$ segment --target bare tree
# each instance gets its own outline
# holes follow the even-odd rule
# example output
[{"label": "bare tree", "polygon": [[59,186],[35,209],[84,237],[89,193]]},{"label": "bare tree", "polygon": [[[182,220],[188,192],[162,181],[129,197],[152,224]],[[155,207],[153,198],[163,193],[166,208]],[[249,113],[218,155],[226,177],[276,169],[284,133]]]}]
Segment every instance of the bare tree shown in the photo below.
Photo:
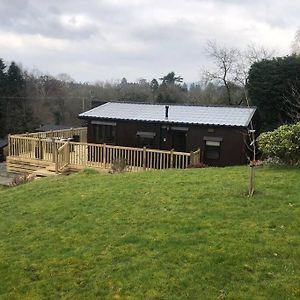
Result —
[{"label": "bare tree", "polygon": [[300,52],[300,27],[296,32],[294,37],[294,41],[293,39],[291,46],[291,50],[293,54],[298,54],[299,56]]},{"label": "bare tree", "polygon": [[244,56],[245,56],[249,66],[250,67],[253,63],[258,62],[264,59],[271,59],[275,54],[275,50],[273,49],[268,49],[262,46],[253,44],[254,43],[249,43],[251,44],[248,44],[247,48],[244,52]]},{"label": "bare tree", "polygon": [[286,109],[285,111],[290,118],[295,122],[296,122],[300,121],[300,92],[296,85],[297,84],[291,84],[291,86],[290,91],[288,95],[283,96],[283,99],[286,105],[285,104]]},{"label": "bare tree", "polygon": [[66,83],[74,83],[75,81],[69,74],[65,73],[61,73],[57,75],[54,77],[58,80],[62,81]]},{"label": "bare tree", "polygon": [[230,83],[234,83],[235,79],[235,75],[236,65],[238,61],[239,53],[238,49],[232,48],[228,48],[224,46],[219,46],[216,42],[212,41],[208,41],[207,44],[206,51],[213,61],[215,65],[216,69],[213,71],[205,70],[204,73],[205,81],[209,82],[213,81],[214,82],[223,84],[225,86],[227,95],[227,101],[229,105],[233,105],[232,99],[232,95],[230,87]]},{"label": "bare tree", "polygon": [[241,50],[236,48],[228,48],[224,46],[220,46],[216,42],[208,41],[206,49],[207,54],[212,58],[214,65],[214,70],[205,70],[203,75],[204,82],[213,82],[217,84],[220,84],[225,87],[226,92],[227,104],[231,105],[235,104],[239,105],[243,103],[247,104],[246,93],[247,79],[249,70],[252,64],[263,59],[271,59],[274,55],[274,51],[254,44],[249,44],[245,50]]},{"label": "bare tree", "polygon": [[[263,47],[262,46],[258,47],[251,43],[244,52],[239,52],[240,57],[236,66],[236,80],[243,88],[245,101],[248,108],[250,109],[250,100],[248,96],[248,88],[247,90],[248,82],[248,76],[249,70],[252,64],[260,61],[264,59],[271,59],[274,55],[274,50],[269,50]],[[250,145],[246,144],[248,149],[251,154],[249,167],[250,166],[249,184],[248,191],[248,196],[251,197],[254,195],[255,189],[255,171],[257,161],[256,158],[257,151],[256,146],[256,132],[252,119],[249,124],[248,133],[248,139]]]},{"label": "bare tree", "polygon": [[[247,46],[245,50],[241,51],[238,51],[238,57],[237,62],[235,66],[235,82],[236,82],[244,88],[244,92],[246,88],[248,83],[248,75],[251,65],[262,60],[266,59],[270,59],[275,56],[275,52],[273,49],[269,49],[251,43]],[[246,103],[247,103],[246,94],[245,96]]]},{"label": "bare tree", "polygon": [[[259,47],[251,43],[244,51],[234,48],[219,47],[215,42],[208,41],[207,51],[209,55],[214,61],[216,68],[215,72],[205,71],[205,76],[208,81],[214,81],[222,84],[226,87],[228,104],[230,105],[234,104],[232,94],[232,87],[238,86],[243,90],[243,95],[239,101],[235,103],[240,105],[243,101],[251,110],[247,87],[249,70],[252,64],[263,59],[269,59],[274,56],[274,51],[271,51],[261,46]],[[251,119],[248,130],[248,142],[246,144],[251,154],[250,161],[249,191],[247,192],[250,198],[254,195],[255,185],[256,148],[256,132],[253,123]]]},{"label": "bare tree", "polygon": [[[256,157],[257,152],[256,149],[256,132],[252,119],[251,119],[249,124],[248,133],[248,140],[250,141],[249,146],[247,145],[252,157],[250,157],[250,165],[249,163],[250,170],[249,183],[248,196],[251,197],[254,195],[255,189],[255,177]],[[248,96],[247,90],[246,88],[244,89],[245,93],[245,97],[248,108],[250,109],[250,102]]]}]

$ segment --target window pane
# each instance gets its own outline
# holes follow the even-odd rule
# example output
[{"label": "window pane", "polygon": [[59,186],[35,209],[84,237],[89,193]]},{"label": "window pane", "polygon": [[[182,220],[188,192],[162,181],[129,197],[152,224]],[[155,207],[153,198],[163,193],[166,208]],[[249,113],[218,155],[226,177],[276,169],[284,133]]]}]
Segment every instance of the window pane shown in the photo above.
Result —
[{"label": "window pane", "polygon": [[220,142],[218,141],[208,141],[210,140],[206,141],[206,145],[209,146],[220,146]]},{"label": "window pane", "polygon": [[205,149],[205,158],[210,159],[219,159],[220,157],[220,149],[219,147],[211,146],[206,146]]},{"label": "window pane", "polygon": [[105,141],[108,143],[114,143],[115,141],[115,126],[108,126],[104,125],[105,129]]},{"label": "window pane", "polygon": [[93,139],[95,143],[115,143],[115,126],[105,125],[93,125]]},{"label": "window pane", "polygon": [[143,147],[152,148],[154,144],[154,140],[153,138],[143,137],[139,137],[138,141],[139,143],[139,147]]}]

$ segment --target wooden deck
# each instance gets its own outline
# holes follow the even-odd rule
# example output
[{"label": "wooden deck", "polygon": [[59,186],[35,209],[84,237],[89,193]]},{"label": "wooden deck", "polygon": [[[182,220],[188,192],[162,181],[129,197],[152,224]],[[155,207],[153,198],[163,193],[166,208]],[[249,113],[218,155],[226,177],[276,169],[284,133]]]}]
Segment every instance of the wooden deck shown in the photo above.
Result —
[{"label": "wooden deck", "polygon": [[[87,167],[93,168],[104,171],[109,171],[119,162],[123,162],[128,170],[133,171],[158,170],[170,168],[187,168],[190,164],[194,164],[200,161],[200,150],[190,153],[152,149],[142,148],[135,148],[102,144],[94,144],[86,143],[86,128],[79,128],[66,131],[61,131],[36,134],[14,135],[9,136],[9,155],[7,158],[7,165],[8,171],[12,172],[25,173],[42,172],[43,170],[50,171],[57,174],[71,172],[76,172]],[[76,136],[79,142],[74,142],[69,139]]]}]

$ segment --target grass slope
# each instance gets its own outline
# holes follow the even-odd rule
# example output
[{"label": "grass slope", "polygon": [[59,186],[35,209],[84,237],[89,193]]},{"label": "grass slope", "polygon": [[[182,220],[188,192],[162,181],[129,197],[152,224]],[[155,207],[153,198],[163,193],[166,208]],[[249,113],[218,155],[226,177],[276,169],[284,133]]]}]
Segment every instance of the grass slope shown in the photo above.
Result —
[{"label": "grass slope", "polygon": [[300,240],[299,236],[300,220],[300,170],[295,168],[260,168],[257,172],[257,194],[252,200],[246,197],[248,171],[246,167],[220,168],[221,169],[177,170],[131,174],[104,175],[85,172],[71,176],[43,179],[15,188],[0,190],[0,298],[7,299],[173,299],[300,299]]}]

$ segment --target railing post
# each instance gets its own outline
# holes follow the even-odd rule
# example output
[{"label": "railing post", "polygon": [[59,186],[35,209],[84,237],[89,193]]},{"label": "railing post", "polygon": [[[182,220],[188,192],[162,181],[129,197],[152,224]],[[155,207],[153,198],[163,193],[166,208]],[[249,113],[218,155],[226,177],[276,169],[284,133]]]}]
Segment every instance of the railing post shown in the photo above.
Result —
[{"label": "railing post", "polygon": [[11,156],[11,136],[12,135],[8,134],[8,156]]},{"label": "railing post", "polygon": [[173,168],[174,158],[174,149],[171,149],[170,154],[170,168]]},{"label": "railing post", "polygon": [[38,141],[38,159],[40,159],[41,161],[42,157],[42,146],[41,139],[39,136]]},{"label": "railing post", "polygon": [[190,151],[190,165],[193,165],[195,162],[195,156],[193,151]]},{"label": "railing post", "polygon": [[83,141],[86,142],[87,142],[87,127],[85,127],[83,131]]},{"label": "railing post", "polygon": [[104,168],[106,168],[106,145],[104,142],[103,147],[103,160]]},{"label": "railing post", "polygon": [[53,155],[54,153],[55,167],[55,173],[57,174],[59,173],[59,169],[58,164],[59,164],[58,157],[58,151],[56,143],[55,142],[54,150]]},{"label": "railing post", "polygon": [[17,138],[19,137],[13,137],[12,147],[13,149],[13,155],[15,156],[19,156],[20,152],[20,139]]},{"label": "railing post", "polygon": [[146,147],[143,147],[143,169],[145,172],[146,168]]},{"label": "railing post", "polygon": [[54,139],[52,139],[52,162],[55,163],[56,159],[55,161],[55,156],[56,150],[55,152],[56,146],[56,144]]},{"label": "railing post", "polygon": [[66,162],[69,166],[70,162],[70,142],[68,139],[66,149]]}]

